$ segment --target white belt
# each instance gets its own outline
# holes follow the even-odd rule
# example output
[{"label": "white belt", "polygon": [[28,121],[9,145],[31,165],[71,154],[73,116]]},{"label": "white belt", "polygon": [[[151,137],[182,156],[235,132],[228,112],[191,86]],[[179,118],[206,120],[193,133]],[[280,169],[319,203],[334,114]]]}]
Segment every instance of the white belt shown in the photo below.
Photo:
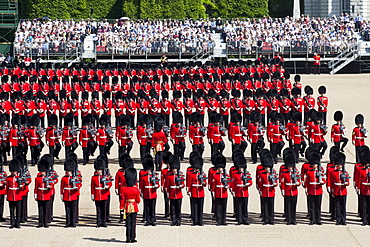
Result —
[{"label": "white belt", "polygon": [[200,187],[204,185],[201,184],[192,184],[193,187]]},{"label": "white belt", "polygon": [[170,186],[170,188],[174,189],[179,188],[181,187],[177,186]]},{"label": "white belt", "polygon": [[280,136],[282,134],[273,134],[276,136]]},{"label": "white belt", "polygon": [[155,186],[145,186],[145,188],[155,188]]},{"label": "white belt", "polygon": [[99,138],[107,138],[107,136],[102,136]]},{"label": "white belt", "polygon": [[47,188],[38,188],[38,190],[44,190],[42,191],[49,190],[48,188]]},{"label": "white belt", "polygon": [[149,136],[141,136],[141,138],[147,138]]},{"label": "white belt", "polygon": [[177,138],[183,138],[185,136],[181,135],[179,136],[174,136]]},{"label": "white belt", "polygon": [[319,185],[321,183],[315,182],[311,182],[308,184],[315,185]]},{"label": "white belt", "polygon": [[341,136],[343,134],[335,134],[334,132],[334,135]]},{"label": "white belt", "polygon": [[122,137],[122,139],[130,139],[130,137]]},{"label": "white belt", "polygon": [[251,135],[259,136],[261,134],[253,134]]},{"label": "white belt", "polygon": [[293,136],[301,137],[303,135],[295,135]]},{"label": "white belt", "polygon": [[214,136],[221,136],[221,134],[214,134]]},{"label": "white belt", "polygon": [[194,136],[194,138],[201,138],[203,136]]},{"label": "white belt", "polygon": [[75,188],[66,187],[66,188],[63,189],[65,190],[74,190]]},{"label": "white belt", "polygon": [[11,137],[14,139],[20,139],[20,137]]},{"label": "white belt", "polygon": [[72,137],[68,137],[65,139],[74,139]]},{"label": "white belt", "polygon": [[89,140],[91,138],[82,138],[82,140]]},{"label": "white belt", "polygon": [[322,135],[322,133],[318,133],[318,134],[315,133],[314,135]]},{"label": "white belt", "polygon": [[263,184],[263,187],[273,187],[273,185],[267,184]]},{"label": "white belt", "polygon": [[34,137],[29,138],[32,139],[38,139],[40,138]]},{"label": "white belt", "polygon": [[225,186],[223,185],[216,185],[216,187],[217,187],[221,188]]},{"label": "white belt", "polygon": [[235,134],[235,136],[242,136],[242,134]]},{"label": "white belt", "polygon": [[355,137],[355,139],[364,139],[364,137]]},{"label": "white belt", "polygon": [[334,183],[334,185],[341,186],[346,185],[343,183]]},{"label": "white belt", "polygon": [[50,139],[58,139],[58,137],[50,137]]},{"label": "white belt", "polygon": [[106,188],[102,187],[95,187],[95,190],[104,190]]},{"label": "white belt", "polygon": [[20,189],[16,187],[13,187],[9,188],[9,190],[16,190]]},{"label": "white belt", "polygon": [[245,187],[250,184],[248,183],[246,184],[237,184],[237,187]]},{"label": "white belt", "polygon": [[293,186],[297,184],[293,183],[286,183],[285,185],[289,186]]},{"label": "white belt", "polygon": [[370,183],[364,183],[364,182],[361,184],[365,185],[370,186]]}]

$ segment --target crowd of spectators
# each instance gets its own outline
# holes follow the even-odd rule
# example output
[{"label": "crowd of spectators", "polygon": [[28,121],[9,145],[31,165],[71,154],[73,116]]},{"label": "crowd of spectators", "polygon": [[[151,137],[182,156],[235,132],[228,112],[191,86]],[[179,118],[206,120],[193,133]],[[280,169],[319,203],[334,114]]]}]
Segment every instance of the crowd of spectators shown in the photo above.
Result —
[{"label": "crowd of spectators", "polygon": [[346,14],[338,17],[334,16],[330,18],[318,18],[306,16],[296,19],[289,17],[273,19],[268,17],[260,19],[237,19],[223,20],[219,18],[195,20],[191,19],[181,20],[130,20],[125,18],[113,21],[103,20],[54,20],[48,19],[22,20],[16,33],[14,45],[16,54],[22,54],[43,55],[57,53],[63,54],[76,48],[82,47],[85,36],[92,34],[96,35],[96,48],[98,53],[143,55],[147,53],[178,53],[195,54],[201,51],[207,51],[214,48],[213,33],[221,33],[221,37],[232,51],[242,49],[246,53],[252,53],[256,47],[265,47],[276,52],[284,52],[285,48],[316,52],[325,52],[316,49],[326,47],[328,52],[338,53],[349,45],[357,41],[355,33],[367,26],[367,22],[361,19],[361,26],[357,27],[358,18]]}]

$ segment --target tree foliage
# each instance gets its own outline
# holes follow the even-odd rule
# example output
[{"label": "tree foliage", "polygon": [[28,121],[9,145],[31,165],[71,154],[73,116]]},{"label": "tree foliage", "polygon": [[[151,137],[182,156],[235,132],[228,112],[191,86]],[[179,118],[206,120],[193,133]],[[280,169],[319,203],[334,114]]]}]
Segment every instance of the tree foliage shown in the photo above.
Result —
[{"label": "tree foliage", "polygon": [[[76,19],[92,17],[96,19],[105,18],[117,18],[125,16],[135,19],[155,19],[159,18],[170,19],[198,18],[215,17],[233,18],[238,17],[261,17],[268,14],[268,0],[102,0],[19,0],[21,8],[21,18],[40,18],[45,17],[63,19],[75,18]],[[269,0],[275,4],[281,2],[277,0]]]}]

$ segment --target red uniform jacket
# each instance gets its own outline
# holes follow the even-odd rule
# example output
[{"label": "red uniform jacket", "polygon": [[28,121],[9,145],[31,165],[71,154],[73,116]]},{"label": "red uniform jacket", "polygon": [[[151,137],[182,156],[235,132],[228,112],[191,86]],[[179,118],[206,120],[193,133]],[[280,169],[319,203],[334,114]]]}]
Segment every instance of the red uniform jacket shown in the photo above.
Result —
[{"label": "red uniform jacket", "polygon": [[170,101],[166,100],[167,101],[162,101],[161,104],[161,113],[163,114],[167,114],[167,115],[171,113],[172,105]]},{"label": "red uniform jacket", "polygon": [[228,184],[224,184],[222,181],[222,179],[230,180],[230,176],[224,173],[221,173],[216,170],[217,171],[213,174],[212,179],[210,182],[211,191],[214,193],[214,197],[217,198],[227,198],[228,196],[228,192],[226,186]]},{"label": "red uniform jacket", "polygon": [[300,185],[301,184],[301,180],[300,178],[296,179],[296,182],[293,178],[292,180],[292,175],[295,173],[296,176],[300,176],[299,175],[298,169],[294,168],[296,170],[290,171],[288,169],[281,172],[279,179],[280,179],[280,186],[282,194],[282,195],[287,196],[297,196],[298,194],[298,186],[300,186],[296,184],[297,181]]},{"label": "red uniform jacket", "polygon": [[122,168],[118,170],[115,177],[115,189],[119,194],[121,190],[121,189],[127,185],[126,182],[125,174],[125,170],[123,170]]},{"label": "red uniform jacket", "polygon": [[264,99],[257,99],[256,103],[255,108],[256,111],[261,113],[262,114],[266,114],[266,109],[268,104],[266,100]]},{"label": "red uniform jacket", "polygon": [[190,197],[197,198],[204,198],[204,188],[206,185],[207,184],[205,179],[202,181],[204,181],[202,184],[199,176],[202,176],[203,178],[207,178],[206,177],[205,173],[201,174],[200,172],[191,171],[193,172],[189,172],[186,182],[187,191],[190,193]]},{"label": "red uniform jacket", "polygon": [[154,147],[156,151],[164,151],[164,146],[166,142],[167,144],[167,139],[166,134],[162,131],[158,132],[153,133],[152,138],[152,147]]},{"label": "red uniform jacket", "polygon": [[301,113],[302,113],[303,107],[302,107],[304,104],[304,100],[301,98],[299,98],[295,97],[292,101],[292,110],[297,111]]},{"label": "red uniform jacket", "polygon": [[102,174],[99,174],[95,172],[91,179],[91,191],[92,199],[98,201],[108,200],[108,199],[110,195],[110,189],[112,185],[112,182],[108,182],[107,184],[108,188],[105,188],[103,183],[101,182],[101,178],[103,178]]},{"label": "red uniform jacket", "polygon": [[223,132],[220,130],[220,126],[213,125],[213,126],[208,128],[208,133],[211,140],[213,144],[217,144],[223,141],[222,136],[226,136],[226,132],[227,131]]},{"label": "red uniform jacket", "polygon": [[82,147],[87,147],[88,143],[93,139],[92,135],[87,130],[89,129],[85,128],[82,128],[79,133],[79,142]]},{"label": "red uniform jacket", "polygon": [[122,100],[118,100],[114,106],[115,112],[115,116],[119,116],[123,114],[124,114],[124,110],[126,106],[126,105]]},{"label": "red uniform jacket", "polygon": [[120,128],[116,130],[116,136],[118,140],[120,146],[127,146],[128,143],[132,142],[132,135],[126,132],[128,132],[128,128]]},{"label": "red uniform jacket", "polygon": [[50,200],[52,195],[53,195],[52,191],[53,191],[54,184],[52,181],[50,184],[51,188],[47,188],[47,185],[45,181],[44,182],[44,178],[46,178],[46,175],[42,175],[40,172],[35,179],[35,184],[34,191],[35,199],[38,201],[45,201]]},{"label": "red uniform jacket", "polygon": [[310,137],[311,142],[316,143],[320,143],[325,141],[325,140],[324,136],[325,132],[320,126],[323,126],[320,124],[315,124],[311,126],[310,131],[309,137]]},{"label": "red uniform jacket", "polygon": [[365,139],[367,136],[363,131],[362,132],[360,127],[356,127],[353,129],[352,136],[352,142],[353,142],[355,146],[361,146],[365,145]]},{"label": "red uniform jacket", "polygon": [[231,104],[229,100],[221,100],[219,104],[220,110],[220,114],[223,115],[229,115],[229,111],[231,107]]},{"label": "red uniform jacket", "polygon": [[37,105],[36,111],[37,109],[37,115],[38,113],[39,117],[44,117],[46,114],[48,106],[46,102],[44,101],[40,101]]},{"label": "red uniform jacket", "polygon": [[121,197],[124,202],[125,202],[124,206],[124,210],[127,212],[133,212],[129,210],[131,209],[130,208],[134,207],[133,210],[135,212],[139,212],[138,205],[140,202],[140,193],[138,188],[134,186],[132,187],[123,187],[121,191]]},{"label": "red uniform jacket", "polygon": [[18,176],[15,176],[11,175],[6,178],[6,189],[7,201],[21,201],[22,199],[23,193],[21,188],[19,188],[19,184],[17,180]]},{"label": "red uniform jacket", "polygon": [[194,145],[198,145],[204,143],[203,137],[205,136],[205,132],[204,134],[203,131],[202,133],[200,125],[198,128],[196,125],[190,125],[189,128],[189,137],[192,141],[193,146]]},{"label": "red uniform jacket", "polygon": [[169,199],[179,199],[183,198],[182,189],[185,186],[184,181],[178,182],[176,182],[176,178],[180,176],[181,177],[180,178],[184,179],[184,176],[182,172],[180,172],[180,175],[178,173],[174,173],[171,171],[170,170],[167,174],[165,181],[165,185],[164,187]]},{"label": "red uniform jacket", "polygon": [[230,136],[232,140],[233,140],[235,144],[239,144],[243,141],[245,141],[243,136],[246,134],[242,131],[241,130],[241,126],[239,125],[233,125],[231,128],[230,132]]},{"label": "red uniform jacket", "polygon": [[[334,169],[330,174],[330,187],[327,189],[335,196],[343,196],[347,195],[347,186],[349,185],[349,179],[349,175],[347,171],[343,174],[347,175],[345,179],[341,179],[341,175],[343,172],[342,170]],[[344,184],[347,183],[348,183],[348,184]]]},{"label": "red uniform jacket", "polygon": [[305,183],[306,192],[307,190],[308,195],[320,195],[323,193],[322,186],[322,185],[326,183],[326,182],[325,174],[324,171],[322,167],[320,172],[321,172],[323,176],[321,179],[321,183],[320,184],[320,179],[317,174],[319,173],[318,169],[314,169],[311,167],[309,167],[307,171],[306,170],[304,185]]},{"label": "red uniform jacket", "polygon": [[174,144],[178,144],[185,141],[186,131],[186,129],[184,129],[185,131],[185,133],[181,134],[180,131],[180,130],[182,127],[177,124],[172,124],[170,130],[170,135],[172,139],[173,141],[174,139]]},{"label": "red uniform jacket", "polygon": [[135,115],[136,111],[136,107],[137,107],[136,103],[133,101],[129,101],[126,105],[125,103],[126,109],[126,114],[129,115]]},{"label": "red uniform jacket", "polygon": [[292,140],[293,144],[300,144],[303,140],[304,142],[304,134],[301,130],[301,126],[295,124],[291,126],[289,130],[289,134],[290,138],[288,139]]},{"label": "red uniform jacket", "polygon": [[184,113],[187,114],[191,114],[193,112],[194,104],[193,100],[192,99],[188,99],[184,101]]},{"label": "red uniform jacket", "polygon": [[98,144],[98,145],[103,146],[105,146],[108,140],[108,134],[106,133],[106,129],[101,127],[99,129],[98,127],[97,133],[96,140]]},{"label": "red uniform jacket", "polygon": [[269,128],[269,140],[273,143],[278,143],[283,141],[283,135],[285,134],[283,130],[281,130],[280,125],[276,124],[271,124]]},{"label": "red uniform jacket", "polygon": [[149,140],[148,137],[147,131],[146,133],[147,128],[143,126],[138,126],[137,129],[137,138],[140,145],[145,145],[143,146],[147,145],[147,141]]},{"label": "red uniform jacket", "polygon": [[73,201],[78,200],[80,193],[80,189],[82,185],[82,182],[76,184],[76,187],[73,187],[73,182],[72,184],[71,179],[74,177],[71,175],[66,175],[61,179],[60,192],[63,201]]},{"label": "red uniform jacket", "polygon": [[304,104],[305,108],[305,110],[303,111],[307,112],[312,109],[314,109],[315,105],[315,99],[313,97],[309,97],[305,96],[303,99]]},{"label": "red uniform jacket", "polygon": [[331,138],[332,142],[338,142],[344,137],[345,133],[345,126],[340,124],[334,124],[332,125],[331,134]]},{"label": "red uniform jacket", "polygon": [[359,181],[358,185],[361,196],[362,195],[370,196],[370,177],[368,174],[370,171],[370,169],[365,167],[364,167],[360,169],[359,174]]},{"label": "red uniform jacket", "polygon": [[250,114],[253,110],[254,112],[255,106],[255,101],[251,99],[247,99],[243,100],[243,113],[248,114]]},{"label": "red uniform jacket", "polygon": [[321,112],[327,112],[328,102],[328,98],[325,96],[319,96],[317,99],[318,111]]},{"label": "red uniform jacket", "polygon": [[248,188],[252,185],[252,183],[251,175],[248,171],[245,175],[247,179],[249,179],[250,180],[246,181],[243,180],[244,174],[245,173],[237,171],[232,174],[232,180],[233,182],[229,185],[231,185],[231,189],[236,197],[249,197],[249,192]]},{"label": "red uniform jacket", "polygon": [[155,115],[160,112],[161,107],[160,103],[156,100],[151,99],[151,103],[149,103],[148,109],[148,113],[151,115]]},{"label": "red uniform jacket", "polygon": [[264,132],[261,125],[256,125],[252,123],[248,126],[248,131],[249,139],[251,142],[252,143],[257,143],[257,141],[263,138]]},{"label": "red uniform jacket", "polygon": [[101,104],[100,101],[96,100],[92,100],[91,103],[91,114],[94,115],[99,115],[100,113],[101,108]]},{"label": "red uniform jacket", "polygon": [[263,197],[275,197],[275,187],[276,187],[278,183],[276,180],[273,180],[268,176],[273,175],[277,178],[275,170],[272,170],[272,172],[268,172],[263,168],[262,168],[259,173],[259,178],[257,182],[258,182],[258,187],[260,191],[260,195]]},{"label": "red uniform jacket", "polygon": [[141,170],[139,173],[139,188],[143,198],[146,199],[153,199],[157,198],[157,188],[159,188],[159,176],[157,173],[154,173],[154,177],[158,180],[158,182],[152,182],[149,180],[153,177],[151,172],[148,172],[144,170]]},{"label": "red uniform jacket", "polygon": [[41,138],[39,134],[37,133],[37,129],[32,127],[31,126],[28,130],[28,137],[29,145],[32,146],[40,145],[41,143]]},{"label": "red uniform jacket", "polygon": [[59,113],[59,115],[62,116],[66,116],[66,115],[69,111],[69,105],[68,101],[64,100],[62,100],[59,104],[59,109],[58,107]]},{"label": "red uniform jacket", "polygon": [[11,145],[15,147],[18,146],[21,141],[20,139],[20,135],[18,133],[18,128],[11,128],[9,134],[9,140],[11,144]]}]

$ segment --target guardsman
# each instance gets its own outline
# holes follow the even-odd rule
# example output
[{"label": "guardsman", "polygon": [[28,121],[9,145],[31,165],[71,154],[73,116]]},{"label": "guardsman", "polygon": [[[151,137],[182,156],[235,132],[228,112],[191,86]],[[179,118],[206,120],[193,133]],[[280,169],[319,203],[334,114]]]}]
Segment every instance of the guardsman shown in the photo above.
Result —
[{"label": "guardsman", "polygon": [[60,101],[58,105],[59,117],[59,126],[62,127],[63,125],[63,120],[69,112],[70,111],[69,106],[69,101],[68,103],[67,98],[65,90],[62,90],[60,93]]},{"label": "guardsman", "polygon": [[33,94],[32,96],[32,91],[27,91],[25,99],[26,99],[25,105],[25,109],[26,125],[28,128],[30,125],[30,119],[34,114],[36,110],[36,104],[34,100],[32,100]]},{"label": "guardsman", "polygon": [[123,115],[125,110],[125,102],[123,100],[122,92],[118,91],[116,94],[115,98],[115,102],[114,106],[116,122],[115,120],[115,127],[118,127],[120,123],[119,123],[121,115]]},{"label": "guardsman", "polygon": [[3,216],[4,210],[4,204],[6,192],[6,182],[7,174],[5,170],[4,172],[4,165],[2,157],[0,157],[0,222],[4,222],[6,221]]},{"label": "guardsman", "polygon": [[323,156],[327,148],[327,144],[324,137],[326,135],[327,131],[327,127],[322,124],[323,116],[321,112],[316,112],[313,116],[314,123],[310,128],[310,129],[309,137],[311,145],[317,149],[321,154]]},{"label": "guardsman", "polygon": [[73,122],[73,116],[71,115],[67,115],[65,119],[65,126],[62,133],[62,144],[65,148],[65,157],[67,158],[69,152],[73,152],[77,149],[78,145],[77,141],[76,141],[75,137],[77,134],[77,130],[74,128],[72,128]]},{"label": "guardsman", "polygon": [[71,106],[70,107],[71,110],[69,111],[73,114],[74,120],[74,126],[80,127],[79,126],[79,120],[78,120],[80,112],[80,104],[78,100],[78,95],[76,91],[72,91],[71,94],[71,99],[72,99],[70,103]]},{"label": "guardsman", "polygon": [[187,89],[184,94],[184,98],[183,103],[184,107],[185,125],[187,127],[189,127],[190,123],[190,116],[193,112],[194,106],[194,102],[191,98],[191,90],[189,89]]},{"label": "guardsman", "polygon": [[183,118],[181,113],[179,112],[174,112],[173,115],[173,122],[170,129],[170,134],[172,142],[174,145],[174,155],[175,155],[179,156],[180,160],[183,160],[185,151],[185,142],[186,132],[187,132],[186,128],[183,124]]},{"label": "guardsman", "polygon": [[283,88],[280,93],[280,97],[281,97],[279,106],[279,110],[282,115],[283,119],[282,120],[282,124],[285,125],[288,123],[288,116],[292,109],[292,103],[290,99],[288,97],[288,93],[289,93],[287,89]]},{"label": "guardsman", "polygon": [[[112,141],[108,139],[109,135],[107,132],[107,128],[106,127],[108,123],[106,118],[103,116],[102,116],[99,121],[100,127],[97,129],[96,140],[99,147],[100,155],[107,155],[110,148],[112,146],[109,142],[109,141],[112,142]],[[109,146],[109,150],[108,149]]]},{"label": "guardsman", "polygon": [[173,155],[169,157],[170,170],[167,174],[164,187],[170,202],[171,222],[172,220],[171,226],[181,226],[181,208],[183,195],[181,190],[185,187],[184,178],[184,174],[180,170],[180,161],[179,156]]},{"label": "guardsman", "polygon": [[221,125],[222,119],[221,115],[217,113],[214,117],[214,125],[213,123],[212,127],[208,127],[208,132],[209,140],[212,146],[212,153],[216,152],[220,152],[222,153],[225,148],[225,144],[223,140],[222,136],[226,136],[227,132],[227,129],[223,126]]},{"label": "guardsman", "polygon": [[153,118],[156,114],[160,113],[161,106],[158,100],[159,97],[157,93],[153,88],[150,92],[150,98],[148,100],[149,103],[148,108],[148,112]]},{"label": "guardsman", "polygon": [[129,115],[130,120],[129,125],[130,128],[135,128],[135,124],[134,119],[136,113],[136,109],[137,105],[134,100],[134,93],[133,95],[132,91],[128,91],[127,96],[127,103],[125,104],[126,108],[126,113],[128,117]]},{"label": "guardsman", "polygon": [[232,89],[231,95],[234,97],[231,100],[231,109],[238,112],[238,113],[242,114],[244,105],[242,99],[240,99],[241,96],[241,92],[238,90],[234,89],[233,91]]},{"label": "guardsman", "polygon": [[90,107],[91,109],[90,102],[88,100],[88,92],[84,92],[86,91],[82,92],[82,97],[81,95],[82,100],[80,105],[81,113],[81,119],[85,116],[89,114],[90,112]]},{"label": "guardsman", "polygon": [[165,90],[161,92],[161,98],[162,96],[161,105],[161,111],[160,111],[165,117],[165,124],[166,126],[170,126],[170,124],[169,123],[172,106],[171,102],[167,99],[169,99],[169,95],[168,91]]},{"label": "guardsman", "polygon": [[44,128],[45,126],[45,117],[47,110],[48,105],[47,104],[45,101],[45,95],[40,91],[39,90],[37,94],[38,100],[36,104],[36,112],[40,118],[41,122],[41,127]]},{"label": "guardsman", "polygon": [[244,96],[243,103],[243,126],[246,127],[249,125],[250,121],[250,114],[254,111],[255,107],[255,102],[253,99],[253,94],[251,90],[245,89],[243,91],[243,98]]},{"label": "guardsman", "polygon": [[127,186],[122,188],[120,192],[121,197],[124,202],[124,217],[126,220],[126,243],[133,243],[137,242],[136,237],[136,230],[137,214],[139,210],[138,205],[140,202],[140,194],[139,189],[135,186],[137,178],[137,172],[135,168],[128,168],[125,174],[125,178],[126,180]]},{"label": "guardsman", "polygon": [[[326,167],[326,171],[327,181],[326,186],[329,198],[329,206],[330,220],[333,221],[335,220],[335,216],[336,212],[335,209],[334,196],[332,196],[332,192],[330,188],[331,186],[331,175],[332,173],[335,169],[334,158],[337,152],[338,153],[340,151],[338,147],[334,146],[333,146],[330,148],[329,157],[330,160]],[[355,173],[356,171],[356,164],[355,166]]]},{"label": "guardsman", "polygon": [[204,225],[203,220],[204,196],[204,189],[207,185],[207,179],[206,175],[203,171],[203,159],[199,156],[192,160],[193,166],[193,171],[189,173],[189,175],[186,181],[187,192],[191,199],[191,206],[192,226],[198,225],[203,226]]},{"label": "guardsman", "polygon": [[262,89],[258,88],[256,91],[256,99],[255,110],[261,114],[261,122],[262,126],[266,126],[266,111],[268,103],[267,102],[264,98],[264,94]]},{"label": "guardsman", "polygon": [[248,137],[247,128],[241,126],[242,120],[242,115],[238,113],[235,113],[233,117],[234,119],[235,124],[231,127],[230,135],[231,135],[230,139],[232,140],[232,150],[240,149],[244,152],[246,149],[248,144],[244,138],[244,137]]},{"label": "guardsman", "polygon": [[261,124],[261,115],[259,112],[255,112],[251,114],[251,122],[248,127],[248,138],[251,144],[251,155],[253,164],[257,164],[257,153],[258,153],[263,149],[265,145],[263,137],[265,132],[264,128]]},{"label": "guardsman", "polygon": [[138,125],[136,135],[137,133],[137,139],[140,146],[140,156],[141,160],[142,160],[145,154],[150,153],[152,135],[154,131],[153,126],[148,126],[150,119],[149,115],[145,114],[142,114],[140,119],[141,125]]},{"label": "guardsman", "polygon": [[[343,118],[343,113],[340,111],[336,111],[334,114],[334,119],[336,122],[336,123],[332,125],[331,134],[331,140],[334,144],[336,147],[340,148],[340,152],[344,152],[344,148],[347,144],[348,142],[348,138],[345,137],[346,133],[346,128],[343,124],[342,122]],[[340,146],[341,142],[343,143],[341,148]]]},{"label": "guardsman", "polygon": [[122,188],[126,187],[127,185],[125,175],[125,171],[130,168],[134,168],[134,163],[132,159],[126,154],[124,154],[120,156],[119,162],[119,166],[121,167],[117,172],[115,178],[115,192],[119,197],[119,202],[120,218],[119,223],[123,222],[124,218],[124,207],[125,205],[121,193]]},{"label": "guardsman", "polygon": [[321,63],[320,62],[321,58],[320,55],[319,55],[316,53],[315,52],[313,58],[314,60],[314,64],[313,62],[314,68],[314,74],[316,74],[320,75],[320,67]]},{"label": "guardsman", "polygon": [[228,126],[229,124],[229,119],[231,104],[229,100],[228,99],[229,95],[227,91],[223,90],[221,90],[220,94],[221,98],[219,102],[220,113],[223,119],[223,126]]},{"label": "guardsman", "polygon": [[304,109],[304,123],[305,125],[308,120],[309,111],[315,108],[315,100],[312,96],[313,94],[313,88],[308,85],[306,85],[304,89],[306,96],[303,97]]},{"label": "guardsman", "polygon": [[249,187],[252,186],[252,181],[251,174],[247,170],[247,165],[245,157],[243,155],[239,155],[235,157],[234,164],[237,170],[231,175],[230,173],[232,182],[230,185],[231,189],[231,193],[235,199],[234,201],[235,205],[235,211],[236,213],[237,225],[245,224],[243,225],[249,225],[248,212]]},{"label": "guardsman", "polygon": [[304,102],[302,98],[300,97],[301,95],[301,89],[296,87],[294,87],[291,92],[292,97],[293,96],[291,100],[292,103],[291,106],[292,111],[296,111],[302,113],[303,111]]},{"label": "guardsman", "polygon": [[284,198],[284,204],[286,220],[288,225],[293,224],[291,225],[296,225],[296,212],[298,192],[298,188],[301,184],[301,176],[296,166],[296,160],[295,153],[288,153],[284,152],[284,164],[286,168],[285,170],[281,171],[279,178],[280,182],[280,187],[282,195]]},{"label": "guardsman", "polygon": [[12,149],[12,153],[13,159],[19,154],[20,154],[23,148],[22,144],[21,143],[21,132],[19,126],[19,117],[16,115],[11,118],[12,127],[9,132],[9,142],[10,146]]},{"label": "guardsman", "polygon": [[163,194],[164,198],[164,210],[165,216],[163,217],[168,218],[170,215],[170,211],[168,195],[166,192],[165,187],[164,187],[168,172],[170,171],[169,161],[169,157],[172,156],[172,153],[167,151],[163,153],[163,164],[164,166],[161,171],[161,190]]},{"label": "guardsman", "polygon": [[306,134],[306,132],[305,128],[302,124],[302,114],[299,112],[294,112],[293,118],[295,122],[290,128],[289,130],[289,134],[292,145],[292,149],[293,148],[295,153],[296,163],[298,163],[299,159],[299,154],[303,157],[306,146],[306,143],[304,139]]},{"label": "guardsman", "polygon": [[54,175],[50,173],[51,157],[48,155],[44,155],[38,163],[38,168],[39,174],[38,172],[36,179],[35,177],[34,197],[38,204],[39,219],[37,227],[39,228],[42,227],[49,228],[48,222],[50,214],[51,205],[51,201],[53,193],[52,192],[56,181]]},{"label": "guardsman", "polygon": [[163,158],[163,153],[165,149],[165,145],[167,144],[167,137],[163,130],[163,128],[164,120],[159,119],[155,119],[154,124],[154,132],[152,136],[151,144],[155,154],[155,161],[156,171],[161,171]]},{"label": "guardsman", "polygon": [[121,119],[121,127],[116,129],[116,136],[117,142],[119,145],[119,158],[123,153],[127,153],[129,156],[132,149],[133,145],[132,139],[133,135],[133,131],[131,127],[129,127],[130,125],[130,119],[127,115],[123,115]]},{"label": "guardsman", "polygon": [[54,91],[49,91],[48,94],[48,100],[47,111],[48,121],[48,125],[50,125],[49,121],[49,117],[52,115],[56,115],[59,105],[57,101],[56,102],[56,97]]},{"label": "guardsman", "polygon": [[86,165],[89,161],[89,156],[94,153],[97,147],[97,143],[94,139],[96,134],[96,130],[91,126],[90,116],[86,116],[82,118],[82,129],[80,130],[79,137],[79,143],[82,148],[83,152],[83,165]]},{"label": "guardsman", "polygon": [[361,114],[357,114],[355,118],[355,123],[357,126],[353,129],[352,134],[352,143],[355,147],[356,157],[356,163],[359,163],[360,161],[359,152],[358,152],[360,147],[364,145],[365,145],[365,138],[367,138],[367,130],[364,126],[364,116]]},{"label": "guardsman", "polygon": [[28,128],[28,137],[29,145],[31,149],[31,165],[34,166],[36,165],[40,156],[42,149],[44,145],[41,140],[41,139],[44,135],[44,129],[37,127],[41,127],[40,124],[40,119],[38,115],[33,115],[30,119],[30,128]]},{"label": "guardsman", "polygon": [[267,102],[267,122],[270,122],[271,120],[271,113],[274,112],[279,112],[280,108],[280,106],[281,102],[277,99],[278,94],[276,89],[270,89],[267,93],[267,94],[269,98]]},{"label": "guardsman", "polygon": [[308,201],[309,209],[309,215],[310,221],[309,225],[318,224],[316,225],[321,225],[321,215],[322,193],[323,195],[322,187],[326,182],[326,177],[325,172],[320,163],[321,156],[319,152],[317,151],[312,151],[308,157],[308,162],[309,160],[310,165],[305,173],[304,188],[305,186]]},{"label": "guardsman", "polygon": [[335,169],[331,172],[330,176],[330,185],[329,189],[334,200],[335,206],[335,211],[336,225],[346,225],[346,212],[347,190],[347,186],[349,186],[349,181],[350,177],[348,173],[345,169],[345,158],[346,158],[345,154],[339,152],[335,154],[334,159]]},{"label": "guardsman", "polygon": [[107,178],[106,174],[103,174],[107,164],[106,160],[100,156],[94,161],[94,166],[95,172],[91,179],[91,198],[95,203],[96,208],[97,212],[97,221],[96,228],[103,227],[107,227],[106,222],[107,222],[107,218],[108,202],[110,194],[110,189],[112,185],[112,181]]},{"label": "guardsman", "polygon": [[159,188],[160,184],[159,174],[154,171],[154,164],[152,159],[148,158],[144,158],[142,161],[143,168],[139,174],[139,187],[141,196],[144,201],[144,217],[145,222],[144,226],[150,226],[148,225],[156,226],[156,209],[157,189]]},{"label": "guardsman", "polygon": [[226,159],[222,154],[214,157],[214,163],[217,170],[212,176],[212,180],[210,182],[210,187],[214,198],[216,219],[217,223],[217,226],[222,225],[227,225],[226,220],[226,213],[227,203],[229,184],[231,180],[225,169],[226,165]]},{"label": "guardsman", "polygon": [[181,91],[176,90],[176,91],[173,92],[173,101],[172,99],[171,104],[174,106],[172,107],[174,112],[178,112],[182,113],[184,106],[182,102],[181,100],[180,102],[181,95],[182,97]]},{"label": "guardsman", "polygon": [[370,154],[369,149],[361,153],[361,158],[363,166],[364,167],[360,168],[359,167],[358,178],[356,182],[361,199],[362,221],[362,226],[370,225]]},{"label": "guardsman", "polygon": [[275,189],[278,185],[278,177],[276,172],[273,166],[274,161],[271,152],[265,152],[261,157],[261,163],[262,167],[259,172],[258,179],[257,184],[258,182],[258,187],[260,191],[260,194],[262,198],[263,220],[262,220],[264,225],[269,224],[274,225],[274,207]]},{"label": "guardsman", "polygon": [[138,92],[137,105],[137,124],[140,125],[140,123],[139,121],[142,114],[148,114],[148,112],[149,102],[146,100],[147,96],[144,92],[144,91],[140,89]]},{"label": "guardsman", "polygon": [[97,91],[93,91],[95,92],[92,92],[92,99],[90,104],[91,110],[91,114],[93,115],[94,119],[93,124],[95,127],[98,126],[100,114],[101,106],[101,102],[99,100],[99,93]]},{"label": "guardsman", "polygon": [[327,114],[328,102],[328,97],[325,96],[326,92],[326,88],[325,86],[321,86],[318,88],[318,92],[320,96],[317,97],[317,102],[318,110],[316,111],[321,112],[322,112],[323,116],[323,124],[326,125]]},{"label": "guardsman", "polygon": [[17,159],[14,159],[9,162],[9,167],[10,175],[5,179],[6,189],[7,201],[9,202],[10,222],[10,229],[16,228],[20,228],[21,211],[22,197],[22,191],[24,184],[19,178],[19,173],[22,169],[21,164]]},{"label": "guardsman", "polygon": [[204,99],[204,91],[202,89],[198,89],[197,92],[197,100],[195,104],[195,110],[201,114],[202,119],[201,124],[204,125],[204,119],[205,109],[207,108],[207,104],[205,100]]},{"label": "guardsman", "polygon": [[192,145],[192,151],[194,152],[198,152],[201,158],[205,148],[204,145],[204,136],[206,135],[207,129],[203,126],[201,125],[202,119],[202,117],[200,113],[196,112],[191,115],[191,119],[193,122],[193,124],[189,126],[189,138],[190,142]]},{"label": "guardsman", "polygon": [[2,163],[7,164],[7,155],[9,155],[10,151],[10,141],[9,137],[10,129],[9,123],[4,115],[0,115],[0,134],[1,132],[0,139],[0,150],[1,162],[4,162]]},{"label": "guardsman", "polygon": [[278,160],[277,155],[281,155],[281,151],[283,148],[285,144],[283,140],[283,136],[286,135],[286,129],[281,123],[282,119],[282,115],[280,113],[276,113],[272,119],[273,123],[268,127],[269,131],[268,138],[271,144],[271,152],[273,156],[275,164],[276,164]]}]

